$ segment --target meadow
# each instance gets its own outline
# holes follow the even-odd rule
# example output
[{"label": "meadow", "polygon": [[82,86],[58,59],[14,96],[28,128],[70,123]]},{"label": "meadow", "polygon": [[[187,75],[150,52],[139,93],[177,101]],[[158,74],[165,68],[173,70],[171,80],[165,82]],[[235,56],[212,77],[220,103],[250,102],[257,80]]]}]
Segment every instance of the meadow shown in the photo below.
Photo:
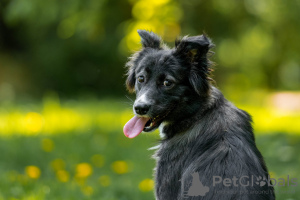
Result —
[{"label": "meadow", "polygon": [[[140,199],[147,200],[154,199],[152,174],[155,163],[151,156],[154,151],[146,149],[156,145],[159,139],[158,132],[143,134],[133,139],[126,138],[122,131],[122,127],[132,116],[130,101],[126,99],[106,99],[102,100],[96,99],[60,100],[56,93],[50,93],[40,102],[33,101],[12,103],[7,102],[1,103],[0,112],[0,200],[79,200],[97,199],[104,200],[127,200]],[[271,107],[264,107],[244,105],[238,105],[253,115],[256,132],[256,140],[259,148],[264,156],[272,178],[284,178],[285,184],[277,185],[276,190],[278,199],[294,200],[299,199],[300,193],[299,187],[288,186],[287,174],[291,178],[297,178],[299,183],[300,171],[300,158],[297,154],[300,150],[300,130],[299,123],[300,115],[296,113],[283,113]]]}]

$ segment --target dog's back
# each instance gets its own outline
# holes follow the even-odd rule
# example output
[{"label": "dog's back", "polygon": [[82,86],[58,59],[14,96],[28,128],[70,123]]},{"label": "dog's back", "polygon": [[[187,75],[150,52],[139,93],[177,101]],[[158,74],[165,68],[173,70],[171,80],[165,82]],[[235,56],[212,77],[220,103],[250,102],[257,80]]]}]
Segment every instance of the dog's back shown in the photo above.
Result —
[{"label": "dog's back", "polygon": [[[160,147],[155,154],[157,161],[156,174],[156,196],[158,200],[189,199],[220,199],[225,200],[229,199],[246,200],[275,199],[273,187],[268,185],[266,181],[264,186],[257,184],[259,177],[264,181],[268,180],[268,173],[262,156],[256,146],[251,124],[251,117],[244,111],[237,108],[225,99],[221,93],[216,88],[212,88],[212,95],[210,107],[189,119],[172,127],[165,126],[162,130],[166,137],[162,141]],[[195,188],[193,181],[193,173],[198,173],[202,186],[198,184],[199,195],[188,195],[187,192],[191,186]],[[168,135],[172,135],[172,132],[182,129],[182,125],[184,127],[189,126],[190,128],[169,138]],[[208,192],[200,194],[203,187],[209,188]]]}]

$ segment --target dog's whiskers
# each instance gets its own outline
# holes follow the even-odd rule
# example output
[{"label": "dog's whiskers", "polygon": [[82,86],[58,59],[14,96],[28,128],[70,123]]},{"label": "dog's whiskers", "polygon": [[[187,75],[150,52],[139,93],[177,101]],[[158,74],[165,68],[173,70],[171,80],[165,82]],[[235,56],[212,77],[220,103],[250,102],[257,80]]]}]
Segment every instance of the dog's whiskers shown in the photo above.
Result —
[{"label": "dog's whiskers", "polygon": [[132,99],[127,95],[124,96],[133,103],[135,101]]}]

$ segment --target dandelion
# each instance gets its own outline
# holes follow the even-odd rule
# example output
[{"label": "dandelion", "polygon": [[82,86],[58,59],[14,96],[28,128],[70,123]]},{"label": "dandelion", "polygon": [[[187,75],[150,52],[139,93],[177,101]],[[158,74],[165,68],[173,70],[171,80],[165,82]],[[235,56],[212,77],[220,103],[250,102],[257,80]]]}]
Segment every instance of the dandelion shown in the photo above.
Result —
[{"label": "dandelion", "polygon": [[41,143],[42,149],[43,150],[46,152],[50,152],[53,151],[54,147],[54,142],[50,139],[43,139]]},{"label": "dandelion", "polygon": [[64,182],[68,182],[69,180],[70,175],[69,174],[67,171],[63,170],[58,170],[56,173],[56,177],[59,181]]},{"label": "dandelion", "polygon": [[111,166],[113,171],[118,174],[123,174],[128,173],[129,169],[127,162],[123,161],[117,161],[113,162]]},{"label": "dandelion", "polygon": [[143,192],[145,192],[152,191],[154,186],[154,181],[151,179],[145,179],[139,183],[139,189]]},{"label": "dandelion", "polygon": [[97,154],[95,155],[93,155],[91,159],[91,163],[92,162],[94,166],[98,167],[102,167],[104,164],[104,156]]},{"label": "dandelion", "polygon": [[28,166],[25,168],[25,172],[29,178],[34,179],[38,179],[40,177],[41,171],[37,166],[30,165],[32,166]]},{"label": "dandelion", "polygon": [[109,176],[105,175],[101,176],[99,178],[99,183],[104,187],[106,187],[110,185],[111,183],[111,178]]},{"label": "dandelion", "polygon": [[65,168],[65,164],[64,160],[60,159],[56,159],[51,162],[51,167],[54,168],[52,169],[56,171],[61,170]]},{"label": "dandelion", "polygon": [[81,163],[77,165],[76,168],[76,175],[74,175],[78,178],[86,178],[92,174],[93,170],[90,164],[86,163]]}]

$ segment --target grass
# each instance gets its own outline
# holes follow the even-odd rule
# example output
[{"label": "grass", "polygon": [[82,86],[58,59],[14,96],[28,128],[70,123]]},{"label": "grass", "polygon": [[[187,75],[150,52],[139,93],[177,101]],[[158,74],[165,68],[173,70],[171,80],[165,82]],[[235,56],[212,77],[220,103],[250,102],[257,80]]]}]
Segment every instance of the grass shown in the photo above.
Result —
[{"label": "grass", "polygon": [[[1,157],[1,163],[0,172],[1,176],[0,189],[0,199],[9,199],[12,197],[15,199],[121,199],[153,199],[151,190],[153,186],[144,186],[139,190],[139,184],[144,180],[151,179],[154,162],[149,159],[151,152],[146,151],[149,141],[144,138],[138,138],[135,141],[126,139],[121,132],[108,132],[102,135],[102,131],[94,129],[81,133],[73,132],[69,134],[54,135],[49,137],[39,136],[19,136],[8,138],[1,138],[0,143],[0,149],[3,153]],[[29,166],[34,166],[40,171],[40,175],[35,176],[34,167],[31,172],[25,170]],[[45,141],[51,141],[53,146],[49,148],[45,145]]]},{"label": "grass", "polygon": [[[122,126],[132,116],[130,105],[124,101],[112,100],[96,101],[92,100],[78,101],[61,101],[53,94],[41,103],[27,103],[1,106],[0,113],[0,193],[0,200],[46,200],[79,199],[124,200],[141,199],[146,200],[154,199],[153,190],[152,171],[155,163],[151,156],[153,152],[146,150],[150,147],[154,146],[159,138],[157,132],[149,134],[144,134],[134,139],[127,139],[122,132]],[[287,175],[300,179],[300,160],[297,154],[300,150],[300,135],[297,128],[293,127],[292,131],[282,132],[280,127],[288,128],[281,124],[272,124],[279,129],[265,135],[262,128],[256,135],[257,145],[264,156],[269,169],[276,179],[281,177],[286,179]],[[276,186],[277,195],[278,199],[299,199],[300,194],[299,187]],[[292,122],[297,122],[299,115],[291,117]]]}]

